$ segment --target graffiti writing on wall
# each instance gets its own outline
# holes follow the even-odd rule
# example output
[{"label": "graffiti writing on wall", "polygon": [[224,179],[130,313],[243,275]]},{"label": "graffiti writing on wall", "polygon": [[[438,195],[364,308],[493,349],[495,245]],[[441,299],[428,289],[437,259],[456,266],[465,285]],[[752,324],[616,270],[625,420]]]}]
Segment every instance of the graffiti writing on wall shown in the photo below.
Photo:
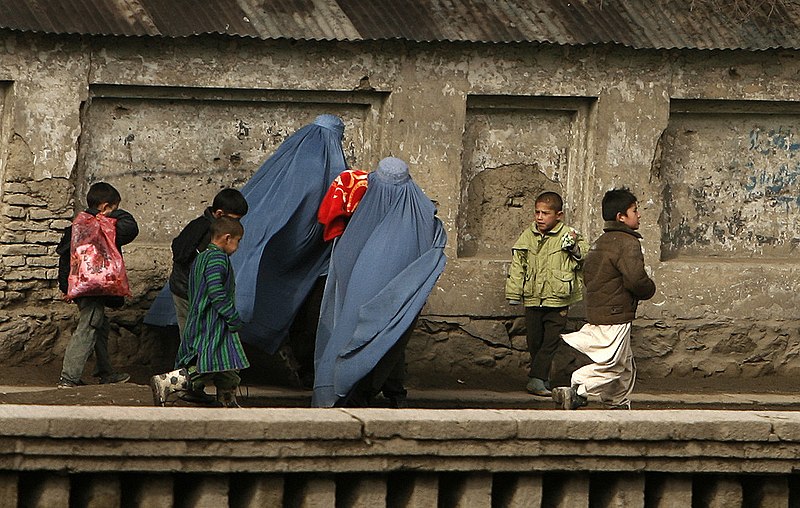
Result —
[{"label": "graffiti writing on wall", "polygon": [[800,240],[800,132],[797,119],[789,115],[741,114],[683,114],[674,116],[662,139],[661,177],[663,181],[664,211],[662,217],[662,252],[665,259],[680,255],[740,258],[790,258]]},{"label": "graffiti writing on wall", "polygon": [[745,165],[753,172],[748,178],[744,187],[750,199],[765,199],[774,206],[800,207],[800,194],[798,194],[798,177],[800,173],[800,140],[795,139],[795,133],[793,129],[781,126],[777,130],[771,129],[765,132],[758,128],[752,129],[750,133],[750,144],[751,160],[746,161]]}]

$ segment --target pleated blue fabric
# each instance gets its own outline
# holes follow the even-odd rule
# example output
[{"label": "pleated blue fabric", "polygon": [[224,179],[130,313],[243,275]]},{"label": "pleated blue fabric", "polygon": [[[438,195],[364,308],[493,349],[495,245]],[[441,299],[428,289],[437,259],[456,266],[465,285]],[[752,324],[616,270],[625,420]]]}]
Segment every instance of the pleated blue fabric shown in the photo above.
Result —
[{"label": "pleated blue fabric", "polygon": [[177,326],[177,319],[168,281],[154,300],[144,318],[144,323],[149,325],[158,326]]},{"label": "pleated blue fabric", "polygon": [[284,141],[270,158],[266,160],[241,190],[249,205],[249,211],[241,221],[246,231],[237,251],[231,257],[236,277],[237,307],[245,326],[240,330],[241,340],[273,354],[287,338],[289,327],[316,280],[327,272],[331,246],[322,239],[323,228],[317,219],[318,208],[330,184],[347,167],[342,146],[344,123],[338,116],[327,114],[317,117],[314,122],[300,129]]},{"label": "pleated blue fabric", "polygon": [[411,325],[421,310],[445,266],[446,234],[432,202],[412,180],[405,161],[391,157],[382,160],[368,178],[368,188],[345,230],[334,246],[322,305],[315,352],[315,383],[312,404],[317,407],[333,407],[339,399],[344,398],[358,381],[368,374]]}]

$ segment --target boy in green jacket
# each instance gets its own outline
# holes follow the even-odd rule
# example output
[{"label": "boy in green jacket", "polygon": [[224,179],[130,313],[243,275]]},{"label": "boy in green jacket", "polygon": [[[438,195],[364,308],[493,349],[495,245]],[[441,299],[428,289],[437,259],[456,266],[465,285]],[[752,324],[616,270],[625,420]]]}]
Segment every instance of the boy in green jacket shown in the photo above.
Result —
[{"label": "boy in green jacket", "polygon": [[532,395],[551,397],[549,376],[552,361],[560,341],[560,335],[566,327],[568,307],[582,299],[583,282],[581,273],[584,253],[588,250],[588,244],[576,230],[562,223],[563,215],[563,201],[560,195],[554,192],[544,192],[537,197],[535,203],[535,222],[525,229],[512,249],[512,258],[505,289],[506,298],[511,305],[524,304],[528,347],[531,357],[529,380],[525,389]]}]

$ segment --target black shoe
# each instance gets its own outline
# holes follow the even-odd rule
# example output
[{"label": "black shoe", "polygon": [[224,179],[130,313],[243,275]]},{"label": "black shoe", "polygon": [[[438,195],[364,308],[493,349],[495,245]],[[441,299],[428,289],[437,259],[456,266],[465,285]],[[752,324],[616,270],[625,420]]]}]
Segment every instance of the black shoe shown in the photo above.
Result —
[{"label": "black shoe", "polygon": [[389,408],[399,409],[408,408],[407,400],[405,396],[389,396],[387,397]]},{"label": "black shoe", "polygon": [[112,384],[125,383],[130,379],[130,375],[126,373],[113,373],[108,375],[100,377],[100,384]]},{"label": "black shoe", "polygon": [[62,376],[57,384],[57,388],[73,388],[79,386],[84,386],[85,384],[83,381],[79,380],[76,383],[63,377]]},{"label": "black shoe", "polygon": [[188,390],[181,395],[180,399],[186,402],[197,404],[210,405],[217,406],[217,399],[213,396],[208,394],[202,390]]}]

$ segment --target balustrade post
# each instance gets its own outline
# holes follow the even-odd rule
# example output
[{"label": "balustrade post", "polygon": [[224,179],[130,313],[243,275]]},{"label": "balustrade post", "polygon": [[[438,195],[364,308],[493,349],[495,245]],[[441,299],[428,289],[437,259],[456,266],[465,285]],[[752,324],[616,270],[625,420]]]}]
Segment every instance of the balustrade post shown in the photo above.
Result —
[{"label": "balustrade post", "polygon": [[18,486],[18,473],[1,472],[0,475],[0,506],[18,506],[18,495],[19,491]]},{"label": "balustrade post", "polygon": [[649,480],[646,484],[646,491],[647,505],[653,508],[684,508],[692,506],[692,478],[687,475],[658,475],[658,479]]},{"label": "balustrade post", "polygon": [[26,490],[24,498],[21,505],[31,508],[69,508],[70,486],[70,478],[66,474],[54,473],[45,473],[47,474],[38,475]]},{"label": "balustrade post", "polygon": [[341,502],[341,505],[348,508],[385,508],[387,496],[387,485],[385,477],[381,475],[358,475],[348,476],[350,484],[346,488],[339,482],[336,489],[343,491],[341,495],[337,496]]},{"label": "balustrade post", "polygon": [[135,479],[132,497],[132,506],[139,508],[167,508],[173,506],[173,497],[174,480],[173,476],[165,474],[155,475],[156,474],[141,475]]}]

